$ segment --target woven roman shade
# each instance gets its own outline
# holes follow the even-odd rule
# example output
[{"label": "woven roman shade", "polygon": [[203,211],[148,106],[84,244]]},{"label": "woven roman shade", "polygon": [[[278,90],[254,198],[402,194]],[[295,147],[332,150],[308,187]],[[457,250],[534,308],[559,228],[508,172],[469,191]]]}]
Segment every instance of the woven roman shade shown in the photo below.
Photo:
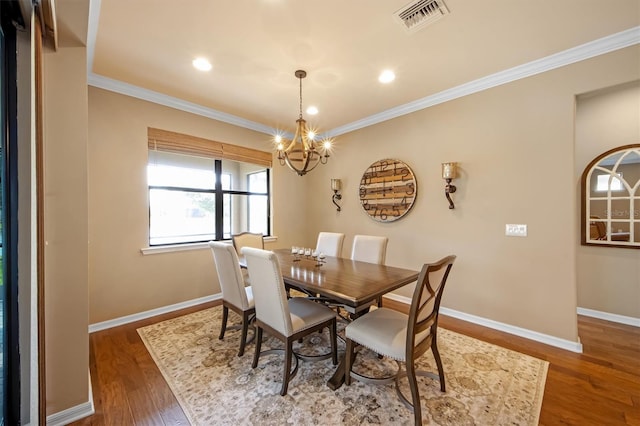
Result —
[{"label": "woven roman shade", "polygon": [[150,150],[154,150],[167,152],[238,161],[260,165],[268,167],[272,167],[272,153],[206,139],[189,135],[153,128],[148,128],[148,146]]}]

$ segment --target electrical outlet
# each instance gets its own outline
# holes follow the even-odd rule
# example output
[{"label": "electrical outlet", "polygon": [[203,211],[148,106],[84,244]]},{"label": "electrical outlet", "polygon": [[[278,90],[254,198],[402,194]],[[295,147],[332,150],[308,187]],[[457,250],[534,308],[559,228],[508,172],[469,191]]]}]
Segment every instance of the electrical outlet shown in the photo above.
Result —
[{"label": "electrical outlet", "polygon": [[525,224],[506,224],[505,227],[505,235],[507,236],[511,236],[526,237],[527,235],[527,225]]}]

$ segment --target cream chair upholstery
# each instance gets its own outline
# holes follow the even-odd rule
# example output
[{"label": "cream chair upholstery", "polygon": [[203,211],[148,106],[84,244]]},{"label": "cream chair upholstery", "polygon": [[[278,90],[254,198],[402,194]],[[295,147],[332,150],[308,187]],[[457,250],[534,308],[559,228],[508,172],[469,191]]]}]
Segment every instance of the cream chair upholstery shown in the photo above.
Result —
[{"label": "cream chair upholstery", "polygon": [[[244,247],[252,247],[262,249],[264,249],[264,239],[262,234],[257,233],[243,232],[244,233],[234,234],[231,236],[233,246],[235,249],[238,256],[242,256],[241,249]],[[246,286],[250,285],[250,281],[248,273],[245,268],[242,270],[244,281]]]},{"label": "cream chair upholstery", "polygon": [[256,347],[252,367],[256,369],[260,356],[262,335],[264,330],[285,343],[285,362],[281,395],[286,395],[289,381],[297,374],[297,356],[295,370],[291,372],[291,364],[294,354],[292,348],[293,342],[307,335],[328,327],[330,332],[331,348],[331,357],[335,366],[337,362],[336,319],[335,312],[323,305],[301,298],[287,299],[284,282],[278,260],[273,252],[249,247],[243,247],[242,251],[246,261],[256,302]]},{"label": "cream chair upholstery", "polygon": [[386,250],[388,242],[388,237],[361,235],[355,235],[352,248],[351,259],[370,263],[385,264],[386,254]]},{"label": "cream chair upholstery", "polygon": [[251,320],[255,315],[255,310],[252,287],[245,287],[243,276],[240,268],[237,254],[232,245],[220,242],[210,241],[209,245],[212,251],[222,293],[223,314],[219,339],[223,339],[227,328],[228,310],[232,310],[242,317],[242,330],[239,349],[238,356],[242,356],[247,342],[247,333],[249,324]]},{"label": "cream chair upholstery", "polygon": [[[386,252],[388,241],[387,237],[363,235],[355,235],[353,242],[351,259],[354,260],[378,264],[385,264]],[[382,307],[382,297],[379,297],[377,303],[378,307]]]},{"label": "cream chair upholstery", "polygon": [[327,256],[336,257],[341,257],[342,253],[342,250],[345,234],[341,233],[325,232],[319,232],[317,240],[316,251],[319,253],[323,253]]},{"label": "cream chair upholstery", "polygon": [[[346,345],[345,362],[346,366],[345,383],[350,386],[352,377],[368,383],[386,383],[395,379],[397,395],[414,413],[414,423],[418,425],[422,424],[419,392],[416,375],[430,375],[430,373],[415,370],[415,361],[431,348],[436,362],[441,391],[445,392],[445,376],[437,344],[437,328],[440,303],[446,281],[456,257],[452,255],[444,258],[437,262],[423,265],[413,295],[409,315],[386,308],[380,308],[368,313],[348,324],[345,329]],[[381,355],[395,359],[398,363],[398,372],[393,378],[372,378],[358,374],[353,371],[355,345],[361,345]],[[399,379],[404,376],[399,362],[404,362],[411,393],[411,402],[399,391]]]},{"label": "cream chair upholstery", "polygon": [[232,235],[232,240],[233,246],[239,256],[243,255],[241,251],[243,247],[252,247],[262,249],[264,249],[264,239],[262,234],[256,233],[245,232],[241,233]]}]

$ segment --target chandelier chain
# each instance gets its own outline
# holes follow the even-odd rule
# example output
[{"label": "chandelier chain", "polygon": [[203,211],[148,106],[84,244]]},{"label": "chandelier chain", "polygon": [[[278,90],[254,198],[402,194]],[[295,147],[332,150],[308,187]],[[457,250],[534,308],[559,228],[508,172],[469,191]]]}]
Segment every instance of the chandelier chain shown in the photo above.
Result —
[{"label": "chandelier chain", "polygon": [[301,119],[303,118],[302,111],[302,77],[299,77],[299,118]]}]

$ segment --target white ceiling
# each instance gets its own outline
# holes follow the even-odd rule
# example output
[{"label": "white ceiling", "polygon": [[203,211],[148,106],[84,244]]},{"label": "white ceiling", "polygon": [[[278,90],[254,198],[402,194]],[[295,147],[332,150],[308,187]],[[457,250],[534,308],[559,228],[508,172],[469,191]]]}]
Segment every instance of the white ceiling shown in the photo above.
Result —
[{"label": "white ceiling", "polygon": [[[179,107],[268,133],[273,128],[292,130],[298,114],[298,81],[294,76],[295,69],[305,69],[309,74],[303,81],[304,107],[313,104],[320,110],[318,116],[304,116],[310,123],[339,134],[448,99],[640,42],[640,0],[483,0],[444,0],[451,13],[416,33],[409,33],[393,18],[394,12],[408,4],[408,0],[226,0],[91,0],[88,43],[90,84]],[[214,66],[206,73],[195,70],[190,63],[197,56],[205,56]],[[397,77],[391,84],[383,85],[376,80],[382,69],[392,69]]]}]

